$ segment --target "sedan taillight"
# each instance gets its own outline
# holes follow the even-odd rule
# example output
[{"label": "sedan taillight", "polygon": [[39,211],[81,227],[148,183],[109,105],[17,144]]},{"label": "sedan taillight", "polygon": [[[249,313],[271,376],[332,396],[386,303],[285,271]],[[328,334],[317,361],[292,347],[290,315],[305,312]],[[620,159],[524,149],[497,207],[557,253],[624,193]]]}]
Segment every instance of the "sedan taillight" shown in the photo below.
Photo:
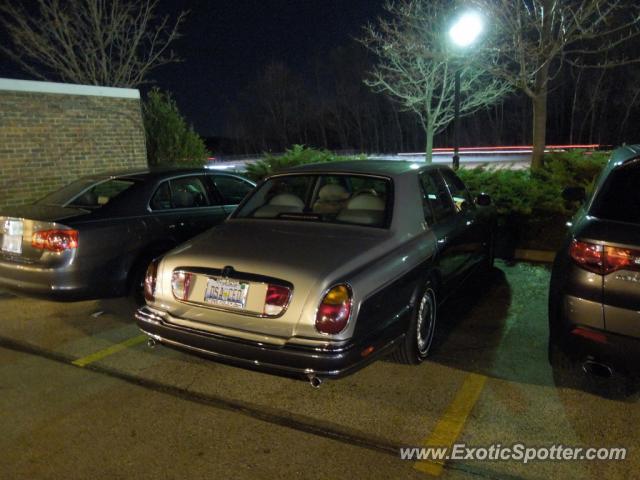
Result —
[{"label": "sedan taillight", "polygon": [[53,230],[45,230],[34,232],[32,238],[32,244],[33,248],[59,253],[68,250],[78,248],[78,231],[69,229],[64,230],[57,229]]},{"label": "sedan taillight", "polygon": [[601,245],[577,240],[574,239],[571,244],[569,252],[572,259],[581,267],[587,270],[601,275],[605,275],[622,269],[629,270],[640,270],[640,251],[636,250],[605,245]]},{"label": "sedan taillight", "polygon": [[318,308],[315,323],[316,330],[321,333],[332,334],[337,334],[344,330],[349,320],[351,312],[352,294],[350,287],[343,284],[331,288],[324,296]]},{"label": "sedan taillight", "polygon": [[285,286],[269,284],[267,290],[265,298],[264,314],[270,316],[276,316],[282,313],[289,303],[291,293],[291,289]]},{"label": "sedan taillight", "polygon": [[144,297],[146,301],[151,302],[155,301],[155,296],[156,284],[157,280],[158,260],[153,260],[149,265],[145,274],[144,283]]},{"label": "sedan taillight", "polygon": [[188,300],[190,292],[194,282],[194,274],[182,271],[174,271],[172,275],[171,285],[173,294],[176,299],[184,301]]}]

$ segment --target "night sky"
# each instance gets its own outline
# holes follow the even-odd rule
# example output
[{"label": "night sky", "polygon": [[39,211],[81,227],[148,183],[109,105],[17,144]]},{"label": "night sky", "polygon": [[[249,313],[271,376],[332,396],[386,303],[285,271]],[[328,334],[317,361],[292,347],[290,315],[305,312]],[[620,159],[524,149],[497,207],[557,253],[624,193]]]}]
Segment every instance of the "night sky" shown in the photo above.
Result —
[{"label": "night sky", "polygon": [[191,11],[183,29],[184,37],[176,43],[175,49],[183,59],[183,63],[163,67],[153,74],[153,79],[159,87],[173,92],[182,112],[202,135],[218,135],[224,132],[225,113],[227,102],[233,102],[239,90],[259,74],[266,64],[273,61],[282,61],[295,70],[303,72],[308,59],[350,42],[354,36],[360,35],[362,26],[377,16],[382,8],[383,1],[361,0],[199,0],[187,2],[175,0],[163,0],[162,9],[173,15],[184,9]]},{"label": "night sky", "polygon": [[[182,28],[183,37],[174,44],[174,49],[184,61],[180,63],[161,67],[151,75],[152,84],[173,93],[183,114],[202,136],[223,135],[227,105],[235,99],[239,90],[258,75],[265,65],[273,61],[280,61],[303,74],[308,59],[327,53],[334,48],[351,42],[353,37],[360,35],[362,26],[382,12],[383,0],[161,0],[157,12],[175,17],[181,10],[189,10],[190,14]],[[0,61],[0,77],[33,79],[3,57]]]}]

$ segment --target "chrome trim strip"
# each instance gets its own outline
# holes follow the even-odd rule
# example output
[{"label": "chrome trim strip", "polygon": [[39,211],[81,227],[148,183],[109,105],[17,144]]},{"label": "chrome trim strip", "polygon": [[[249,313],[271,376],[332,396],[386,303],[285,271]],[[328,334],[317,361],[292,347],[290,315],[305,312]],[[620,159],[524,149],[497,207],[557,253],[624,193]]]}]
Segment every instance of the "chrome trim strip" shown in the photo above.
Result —
[{"label": "chrome trim strip", "polygon": [[175,330],[207,337],[212,337],[226,341],[245,344],[263,348],[267,348],[277,350],[284,348],[323,353],[331,352],[332,353],[342,353],[353,348],[353,345],[339,346],[334,348],[328,347],[316,347],[309,345],[305,345],[292,342],[287,342],[283,345],[277,345],[261,342],[252,341],[235,337],[231,337],[217,333],[210,332],[186,327],[167,322],[165,318],[160,315],[153,312],[147,307],[142,307],[135,312],[135,318],[140,321],[163,327],[170,328]]},{"label": "chrome trim strip", "polygon": [[142,332],[151,338],[161,343],[177,347],[210,356],[248,365],[262,366],[276,370],[284,371],[293,374],[319,373],[327,375],[337,374],[340,370],[318,372],[312,369],[299,369],[282,365],[262,362],[255,360],[249,360],[239,357],[223,354],[184,344],[173,340],[169,340],[161,336],[148,332],[141,328],[140,329]]},{"label": "chrome trim strip", "polygon": [[320,371],[312,369],[302,369],[279,364],[275,364],[256,361],[219,353],[184,344],[176,341],[167,339],[159,335],[148,332],[141,328],[141,332],[159,343],[176,347],[195,352],[216,358],[224,359],[249,366],[261,366],[276,371],[286,372],[290,374],[314,374],[322,376],[335,376],[347,374],[349,371],[356,370],[365,365],[394,347],[405,336],[403,335],[390,341],[377,350],[376,354],[370,358],[366,358],[341,370],[337,369],[326,371]]},{"label": "chrome trim strip", "polygon": [[[226,277],[236,280],[243,280],[256,283],[276,284],[287,287],[293,290],[293,284],[285,280],[279,278],[263,275],[233,270],[232,276]],[[224,277],[223,272],[224,269],[204,267],[188,266],[178,266],[173,271],[180,270],[192,273],[216,277]]]}]

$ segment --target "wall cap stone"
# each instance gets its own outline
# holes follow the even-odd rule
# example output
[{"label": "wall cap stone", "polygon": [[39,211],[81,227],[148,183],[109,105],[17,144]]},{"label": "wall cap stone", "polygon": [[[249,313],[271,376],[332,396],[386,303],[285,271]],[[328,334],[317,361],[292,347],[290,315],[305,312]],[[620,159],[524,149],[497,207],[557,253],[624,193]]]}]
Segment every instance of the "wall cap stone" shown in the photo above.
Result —
[{"label": "wall cap stone", "polygon": [[140,93],[138,89],[119,88],[87,85],[83,85],[23,80],[4,78],[0,78],[0,91],[12,91],[37,93],[58,94],[77,95],[135,99],[140,99]]}]

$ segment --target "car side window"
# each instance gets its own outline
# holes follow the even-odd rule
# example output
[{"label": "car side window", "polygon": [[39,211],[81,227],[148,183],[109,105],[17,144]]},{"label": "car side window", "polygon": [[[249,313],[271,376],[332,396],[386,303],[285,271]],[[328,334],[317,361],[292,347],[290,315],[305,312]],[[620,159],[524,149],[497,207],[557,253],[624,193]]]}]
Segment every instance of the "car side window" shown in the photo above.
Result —
[{"label": "car side window", "polygon": [[455,173],[450,170],[443,170],[442,172],[454,202],[457,212],[475,208],[475,204],[469,192],[460,178]]},{"label": "car side window", "polygon": [[236,205],[240,203],[249,192],[253,190],[253,185],[239,178],[222,176],[217,176],[213,178],[215,186],[218,191],[222,196],[226,205]]},{"label": "car side window", "polygon": [[152,198],[150,205],[153,210],[160,210],[190,208],[205,207],[210,205],[209,195],[203,180],[200,176],[194,176],[190,177],[182,177],[166,181],[159,186]]},{"label": "car side window", "polygon": [[197,176],[191,177],[183,177],[170,180],[171,183],[172,203],[173,208],[191,208],[209,206],[210,204],[207,191],[203,179]]},{"label": "car side window", "polygon": [[425,214],[425,220],[430,224],[441,221],[455,214],[455,209],[446,186],[442,178],[436,171],[428,171],[420,174],[420,181],[423,197],[423,206]]},{"label": "car side window", "polygon": [[169,181],[164,181],[158,188],[154,194],[150,203],[151,210],[164,210],[172,208],[171,201],[171,190],[169,185]]}]

